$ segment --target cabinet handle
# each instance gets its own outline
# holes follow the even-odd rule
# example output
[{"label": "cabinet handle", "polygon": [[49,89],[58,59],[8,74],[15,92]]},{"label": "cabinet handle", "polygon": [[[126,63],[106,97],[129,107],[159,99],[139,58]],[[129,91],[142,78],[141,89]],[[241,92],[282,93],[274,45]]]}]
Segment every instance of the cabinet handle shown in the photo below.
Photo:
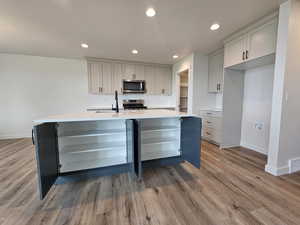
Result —
[{"label": "cabinet handle", "polygon": [[102,93],[102,87],[99,87],[99,92]]},{"label": "cabinet handle", "polygon": [[206,122],[209,124],[211,124],[211,122],[209,121]]},{"label": "cabinet handle", "polygon": [[166,93],[165,92],[165,89],[162,89],[162,94]]},{"label": "cabinet handle", "polygon": [[248,59],[248,50],[246,50],[246,59]]},{"label": "cabinet handle", "polygon": [[35,145],[34,138],[34,129],[32,129],[32,144]]},{"label": "cabinet handle", "polygon": [[242,59],[245,60],[245,52],[243,51]]},{"label": "cabinet handle", "polygon": [[206,133],[207,135],[211,135],[211,133],[207,132]]}]

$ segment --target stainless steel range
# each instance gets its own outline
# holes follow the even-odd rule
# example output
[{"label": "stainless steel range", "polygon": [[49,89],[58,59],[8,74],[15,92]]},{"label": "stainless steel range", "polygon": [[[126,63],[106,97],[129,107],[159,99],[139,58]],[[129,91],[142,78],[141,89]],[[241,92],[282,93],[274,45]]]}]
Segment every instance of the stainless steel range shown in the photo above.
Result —
[{"label": "stainless steel range", "polygon": [[123,106],[124,110],[132,109],[136,110],[143,109],[147,109],[147,108],[144,104],[144,100],[140,99],[130,99],[126,100],[123,100]]}]

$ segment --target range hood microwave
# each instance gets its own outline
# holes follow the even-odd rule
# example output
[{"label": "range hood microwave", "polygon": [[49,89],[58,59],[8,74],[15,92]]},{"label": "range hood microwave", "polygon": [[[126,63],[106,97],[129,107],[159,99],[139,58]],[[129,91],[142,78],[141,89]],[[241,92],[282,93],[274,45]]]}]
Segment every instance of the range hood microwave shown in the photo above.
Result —
[{"label": "range hood microwave", "polygon": [[134,94],[134,93],[138,94],[142,94],[146,93],[146,84],[145,80],[123,80],[123,87],[122,92],[125,94]]}]

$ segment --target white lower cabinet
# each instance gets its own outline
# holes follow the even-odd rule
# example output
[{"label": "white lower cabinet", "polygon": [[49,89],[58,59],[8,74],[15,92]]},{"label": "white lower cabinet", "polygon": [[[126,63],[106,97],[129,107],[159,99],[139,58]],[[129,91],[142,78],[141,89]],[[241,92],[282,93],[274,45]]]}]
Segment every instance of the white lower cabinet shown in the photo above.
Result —
[{"label": "white lower cabinet", "polygon": [[202,136],[204,139],[212,142],[219,145],[221,144],[222,136],[222,113],[221,111],[205,110],[201,110],[200,113],[202,120]]}]

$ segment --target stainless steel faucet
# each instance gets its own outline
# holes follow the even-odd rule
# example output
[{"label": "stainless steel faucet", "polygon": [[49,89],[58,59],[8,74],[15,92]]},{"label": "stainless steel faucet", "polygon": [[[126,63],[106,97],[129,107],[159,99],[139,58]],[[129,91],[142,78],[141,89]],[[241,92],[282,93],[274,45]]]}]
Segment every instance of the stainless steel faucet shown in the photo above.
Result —
[{"label": "stainless steel faucet", "polygon": [[112,110],[116,111],[116,113],[119,113],[118,96],[118,92],[116,89],[115,94],[115,101],[116,107],[114,108],[112,103]]}]

